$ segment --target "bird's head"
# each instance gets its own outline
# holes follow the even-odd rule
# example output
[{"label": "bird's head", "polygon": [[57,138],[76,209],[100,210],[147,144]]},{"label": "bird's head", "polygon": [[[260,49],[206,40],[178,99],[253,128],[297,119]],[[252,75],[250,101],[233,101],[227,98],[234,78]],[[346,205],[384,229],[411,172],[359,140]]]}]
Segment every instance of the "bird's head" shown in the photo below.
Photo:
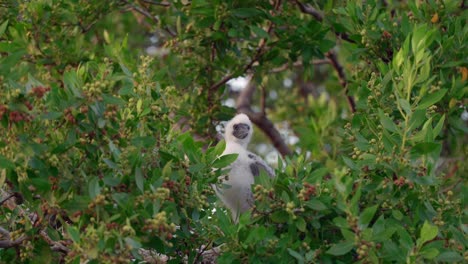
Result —
[{"label": "bird's head", "polygon": [[253,133],[253,129],[252,124],[248,116],[244,114],[238,114],[232,119],[227,123],[225,131],[225,138],[226,142],[234,142],[246,147],[250,141]]}]

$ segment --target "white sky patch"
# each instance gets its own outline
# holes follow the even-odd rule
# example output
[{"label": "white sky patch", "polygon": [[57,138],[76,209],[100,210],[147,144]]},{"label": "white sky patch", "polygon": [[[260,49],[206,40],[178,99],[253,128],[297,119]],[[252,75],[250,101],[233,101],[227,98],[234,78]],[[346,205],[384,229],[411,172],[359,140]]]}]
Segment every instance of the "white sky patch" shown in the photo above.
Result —
[{"label": "white sky patch", "polygon": [[155,46],[150,46],[146,48],[146,53],[149,55],[154,56],[158,54],[158,48]]},{"label": "white sky patch", "polygon": [[262,155],[265,155],[268,150],[268,148],[267,144],[260,144],[256,146],[256,152]]},{"label": "white sky patch", "polygon": [[154,44],[158,42],[159,40],[159,38],[155,35],[154,35],[150,37],[150,42]]},{"label": "white sky patch", "polygon": [[278,95],[276,91],[274,90],[273,90],[269,92],[269,95],[270,99],[274,99],[273,100],[278,98]]},{"label": "white sky patch", "polygon": [[463,112],[461,115],[461,119],[464,121],[468,121],[468,112],[465,108]]},{"label": "white sky patch", "polygon": [[268,154],[266,157],[266,162],[270,164],[276,164],[278,160],[278,153],[275,151],[273,151],[269,153]]},{"label": "white sky patch", "polygon": [[222,102],[223,105],[229,107],[235,107],[236,103],[234,99],[233,98],[229,98]]},{"label": "white sky patch", "polygon": [[227,84],[230,88],[232,91],[237,92],[243,90],[247,85],[249,81],[248,80],[246,77],[240,76],[241,77],[234,78],[228,81]]},{"label": "white sky patch", "polygon": [[287,88],[293,87],[292,86],[293,82],[292,81],[290,78],[285,78],[283,81],[283,85]]},{"label": "white sky patch", "polygon": [[170,50],[166,48],[160,48],[156,46],[153,45],[148,47],[147,46],[146,50],[145,50],[148,55],[153,56],[157,56],[159,57],[164,56],[168,54]]},{"label": "white sky patch", "polygon": [[299,138],[298,137],[294,135],[291,135],[287,137],[287,143],[290,145],[294,145],[298,143],[299,142]]}]

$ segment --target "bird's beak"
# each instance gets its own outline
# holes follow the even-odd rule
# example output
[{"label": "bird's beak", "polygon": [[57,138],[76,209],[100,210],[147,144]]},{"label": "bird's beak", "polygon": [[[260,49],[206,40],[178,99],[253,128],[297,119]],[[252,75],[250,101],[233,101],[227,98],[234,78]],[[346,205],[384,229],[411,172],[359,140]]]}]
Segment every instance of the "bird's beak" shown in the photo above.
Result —
[{"label": "bird's beak", "polygon": [[241,139],[245,139],[248,135],[250,131],[250,126],[246,124],[241,123],[239,124],[234,125],[234,129],[233,134],[236,138]]}]

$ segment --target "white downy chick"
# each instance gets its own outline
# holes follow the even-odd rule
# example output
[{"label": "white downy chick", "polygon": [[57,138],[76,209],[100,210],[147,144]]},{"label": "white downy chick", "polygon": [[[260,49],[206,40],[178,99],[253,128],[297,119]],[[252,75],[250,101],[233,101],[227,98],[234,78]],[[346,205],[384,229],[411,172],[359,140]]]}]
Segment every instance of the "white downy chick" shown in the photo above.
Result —
[{"label": "white downy chick", "polygon": [[247,146],[251,139],[253,132],[253,127],[251,122],[247,115],[243,114],[238,114],[226,124],[224,137],[226,142],[226,147],[222,155],[238,153],[237,159],[230,166],[230,171],[227,178],[222,175],[222,184],[213,185],[214,190],[218,196],[231,211],[233,220],[236,222],[240,214],[251,208],[254,202],[251,186],[254,182],[254,177],[259,175],[259,169],[263,168],[270,177],[274,177],[274,170],[265,163],[261,158],[247,150]]}]

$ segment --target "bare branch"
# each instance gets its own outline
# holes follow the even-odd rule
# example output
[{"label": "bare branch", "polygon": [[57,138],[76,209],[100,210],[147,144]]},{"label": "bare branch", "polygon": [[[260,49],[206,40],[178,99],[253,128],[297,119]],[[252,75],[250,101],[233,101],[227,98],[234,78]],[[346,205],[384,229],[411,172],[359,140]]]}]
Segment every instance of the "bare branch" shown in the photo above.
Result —
[{"label": "bare branch", "polygon": [[130,6],[133,10],[139,13],[153,21],[154,23],[158,23],[159,21],[156,17],[152,15],[145,9],[126,0],[120,0]]},{"label": "bare branch", "polygon": [[5,238],[2,240],[10,240],[10,235],[9,231],[0,226],[0,234],[2,238]]},{"label": "bare branch", "polygon": [[42,238],[50,245],[52,250],[55,251],[61,252],[67,254],[70,252],[70,249],[68,248],[64,245],[61,242],[52,240],[45,231],[46,230],[41,230],[39,233]]},{"label": "bare branch", "polygon": [[[322,22],[324,18],[323,14],[319,11],[317,10],[313,7],[308,4],[304,4],[301,2],[297,0],[293,0],[299,7],[299,8],[303,13],[308,14],[314,17],[314,19],[320,22]],[[351,43],[357,43],[349,37],[348,34],[340,32],[333,31],[334,34],[342,39]]]},{"label": "bare branch", "polygon": [[170,3],[166,2],[160,2],[148,0],[141,0],[144,2],[149,4],[162,6],[166,7],[170,6]]},{"label": "bare branch", "polygon": [[308,4],[304,4],[297,0],[293,1],[297,4],[302,12],[313,16],[316,20],[320,22],[323,20],[323,16],[322,13],[317,10],[313,7]]},{"label": "bare branch", "polygon": [[[272,73],[276,73],[284,71],[290,68],[291,65],[288,63],[283,64],[283,65],[273,69],[268,72]],[[328,64],[331,62],[327,59],[320,59],[316,60],[313,60],[311,64],[314,65],[319,65]],[[302,67],[303,65],[301,61],[297,61],[292,64],[292,67]]]},{"label": "bare branch", "polygon": [[0,240],[0,248],[9,248],[14,247],[20,245],[23,241],[27,239],[27,236],[24,235],[17,239],[12,241],[10,235],[9,231],[5,229],[2,227],[0,227],[0,234],[1,234],[3,239]]},{"label": "bare branch", "polygon": [[[266,39],[262,38],[259,42],[258,47],[254,55],[248,64],[243,67],[242,72],[244,73],[251,69],[256,62],[258,62],[258,61],[265,52],[266,43]],[[234,77],[234,74],[228,74],[219,81],[213,84],[209,89],[209,91],[213,91],[217,89]],[[269,24],[266,31],[269,35],[271,33],[273,29],[273,25],[274,25],[272,21],[269,21]],[[275,5],[275,11],[279,10],[281,4],[281,0],[278,0]]]},{"label": "bare branch", "polygon": [[219,81],[212,85],[209,89],[211,90],[215,90],[217,89],[226,83],[234,77],[234,75],[232,74],[228,74]]},{"label": "bare branch", "polygon": [[327,52],[326,57],[330,60],[331,64],[336,71],[341,85],[344,88],[349,107],[351,112],[353,113],[356,111],[355,106],[355,102],[353,97],[349,95],[348,84],[346,78],[346,77],[343,66],[339,63],[336,55],[334,51],[331,51]]},{"label": "bare branch", "polygon": [[251,105],[251,101],[255,90],[255,86],[251,80],[246,88],[242,90],[237,100],[237,108],[238,112],[242,112],[249,116],[250,120],[255,124],[269,137],[271,141],[274,146],[282,156],[292,155],[292,152],[286,144],[279,132],[275,127],[273,123],[267,118],[265,114],[261,113],[257,113],[252,110]]},{"label": "bare branch", "polygon": [[266,115],[266,90],[264,86],[265,85],[262,85],[260,86],[261,90],[261,99],[260,103],[261,107],[261,113],[262,115]]},{"label": "bare branch", "polygon": [[10,194],[5,198],[1,201],[0,202],[0,206],[1,206],[8,200],[14,197],[15,199],[15,201],[14,202],[19,205],[20,204],[22,204],[24,200],[23,196],[19,193],[18,192],[14,192]]}]

